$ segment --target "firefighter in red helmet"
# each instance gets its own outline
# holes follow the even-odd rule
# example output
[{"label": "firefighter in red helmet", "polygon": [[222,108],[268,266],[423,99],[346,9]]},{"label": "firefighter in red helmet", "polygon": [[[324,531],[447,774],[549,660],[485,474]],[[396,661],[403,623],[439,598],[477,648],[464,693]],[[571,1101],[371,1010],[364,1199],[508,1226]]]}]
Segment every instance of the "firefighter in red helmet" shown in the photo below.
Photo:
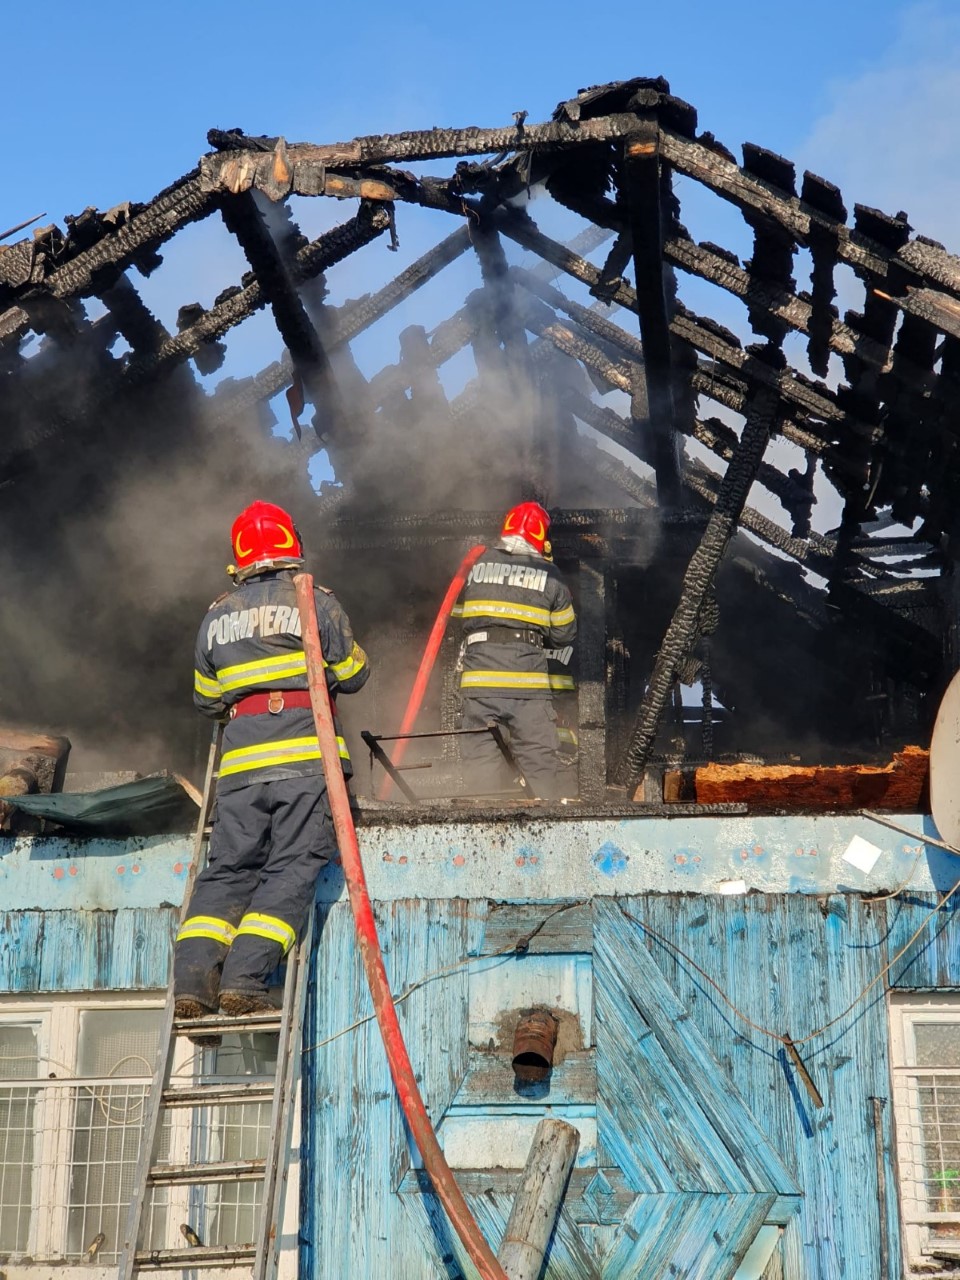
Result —
[{"label": "firefighter in red helmet", "polygon": [[[565,793],[559,766],[557,719],[551,697],[552,683],[544,650],[569,646],[578,632],[571,594],[550,558],[548,513],[537,502],[525,502],[507,511],[497,546],[488,549],[472,567],[462,597],[453,612],[463,620],[461,693],[463,729],[478,729],[494,722],[506,731],[511,751],[534,795],[543,800],[557,800]],[[461,737],[461,756],[469,785],[480,794],[498,790],[502,777],[502,755],[490,734],[472,734]]]},{"label": "firefighter in red helmet", "polygon": [[[176,944],[174,961],[176,1017],[193,1018],[220,1011],[235,1016],[270,1008],[265,980],[296,940],[311,907],[318,872],[337,850],[309,697],[300,616],[292,577],[304,563],[302,541],[290,514],[274,504],[257,501],[237,516],[232,531],[236,589],[213,604],[204,618],[196,641],[194,703],[202,713],[217,720],[226,717],[208,864],[198,877]],[[355,641],[346,615],[330,590],[317,587],[316,606],[329,690],[351,694],[363,686],[369,673],[366,655]],[[341,759],[349,776],[349,755],[338,726]]]}]

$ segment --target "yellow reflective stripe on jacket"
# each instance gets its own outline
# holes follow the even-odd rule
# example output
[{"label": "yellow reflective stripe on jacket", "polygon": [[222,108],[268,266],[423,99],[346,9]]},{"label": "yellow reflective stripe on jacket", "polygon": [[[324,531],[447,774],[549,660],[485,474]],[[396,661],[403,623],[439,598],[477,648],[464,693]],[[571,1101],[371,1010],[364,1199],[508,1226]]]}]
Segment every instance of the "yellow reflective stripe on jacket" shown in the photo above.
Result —
[{"label": "yellow reflective stripe on jacket", "polygon": [[560,741],[569,745],[578,746],[578,738],[576,732],[572,729],[564,727],[558,727],[558,736]]},{"label": "yellow reflective stripe on jacket", "polygon": [[550,674],[549,677],[550,688],[556,691],[569,691],[575,689],[575,682],[573,676],[564,674]]},{"label": "yellow reflective stripe on jacket", "polygon": [[[221,778],[246,771],[322,759],[317,736],[305,736],[297,738],[273,741],[235,749],[222,754],[219,773]],[[350,755],[345,740],[338,736],[337,740],[341,759],[350,760]]]},{"label": "yellow reflective stripe on jacket", "polygon": [[296,943],[296,934],[289,924],[278,918],[255,912],[249,912],[243,917],[237,930],[237,935],[254,935],[279,943],[285,953]]},{"label": "yellow reflective stripe on jacket", "polygon": [[462,618],[464,606],[463,603],[456,603],[451,610],[450,616],[454,618]]},{"label": "yellow reflective stripe on jacket", "polygon": [[572,623],[575,619],[575,614],[572,604],[560,610],[549,614],[549,622],[552,627],[559,627]]},{"label": "yellow reflective stripe on jacket", "polygon": [[251,685],[279,680],[307,674],[304,650],[287,652],[274,657],[264,658],[223,668],[218,671],[220,689],[225,692]]},{"label": "yellow reflective stripe on jacket", "polygon": [[352,677],[362,670],[366,663],[366,655],[362,648],[355,642],[350,654],[340,662],[329,664],[330,669],[338,680],[342,682]]},{"label": "yellow reflective stripe on jacket", "polygon": [[[514,621],[548,626],[552,616],[547,608],[535,606],[527,606],[514,602],[486,600],[469,600],[464,603],[462,615],[464,619],[479,617],[505,618]],[[571,619],[573,615],[570,609]]]},{"label": "yellow reflective stripe on jacket", "polygon": [[221,688],[218,680],[210,679],[202,674],[200,671],[195,669],[194,689],[199,695],[210,698],[219,698],[221,692]]},{"label": "yellow reflective stripe on jacket", "polygon": [[233,925],[228,921],[208,916],[191,916],[184,921],[176,937],[177,942],[187,939],[196,938],[209,938],[228,946],[232,943],[237,932]]},{"label": "yellow reflective stripe on jacket", "polygon": [[462,673],[461,688],[539,689],[550,690],[550,676],[545,672],[508,672],[500,670],[473,670]]}]

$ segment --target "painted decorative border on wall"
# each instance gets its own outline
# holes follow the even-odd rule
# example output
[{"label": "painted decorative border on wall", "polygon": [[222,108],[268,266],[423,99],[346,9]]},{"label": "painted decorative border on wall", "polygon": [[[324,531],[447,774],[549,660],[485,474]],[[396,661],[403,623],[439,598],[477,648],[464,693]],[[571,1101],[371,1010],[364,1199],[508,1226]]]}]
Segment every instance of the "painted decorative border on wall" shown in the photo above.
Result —
[{"label": "painted decorative border on wall", "polygon": [[[374,899],[481,897],[517,901],[642,893],[723,893],[742,889],[770,893],[885,892],[903,883],[918,891],[946,890],[960,877],[960,859],[923,842],[918,834],[936,835],[929,817],[898,814],[897,823],[918,833],[916,840],[861,816],[788,816],[774,817],[647,817],[580,820],[461,822],[365,827],[358,832],[371,894]],[[179,905],[192,852],[189,837],[83,841],[46,837],[0,839],[0,901],[5,909],[105,909]],[[875,845],[880,853],[869,875],[842,859],[855,835]],[[332,865],[321,876],[319,895],[322,901],[336,901],[344,891],[338,866]]]}]

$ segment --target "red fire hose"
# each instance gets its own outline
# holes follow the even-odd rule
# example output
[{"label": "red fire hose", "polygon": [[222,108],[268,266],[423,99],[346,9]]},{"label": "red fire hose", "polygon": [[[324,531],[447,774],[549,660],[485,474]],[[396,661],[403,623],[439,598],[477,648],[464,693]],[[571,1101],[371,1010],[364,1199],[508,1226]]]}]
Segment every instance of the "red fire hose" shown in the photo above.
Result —
[{"label": "red fire hose", "polygon": [[508,1280],[476,1223],[448,1165],[426,1111],[403,1038],[383,959],[342,770],[325,674],[315,606],[312,575],[299,573],[294,579],[299,604],[308,682],[327,789],[353,915],[357,940],[393,1081],[407,1122],[433,1186],[452,1224],[482,1280]]},{"label": "red fire hose", "polygon": [[[446,628],[449,617],[472,566],[487,549],[481,545],[471,549],[463,559],[446,592],[429,636],[406,708],[399,732],[400,737],[393,758],[394,765],[399,766],[406,752],[407,740],[401,736],[411,732],[416,721]],[[384,778],[379,795],[380,800],[388,800],[393,784],[389,775]]]}]

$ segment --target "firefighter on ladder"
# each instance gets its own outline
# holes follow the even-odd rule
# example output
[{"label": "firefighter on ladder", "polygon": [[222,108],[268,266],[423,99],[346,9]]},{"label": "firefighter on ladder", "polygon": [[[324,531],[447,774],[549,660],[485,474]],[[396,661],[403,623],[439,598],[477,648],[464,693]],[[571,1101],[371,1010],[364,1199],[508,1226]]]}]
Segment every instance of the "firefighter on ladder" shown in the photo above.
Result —
[{"label": "firefighter on ladder", "polygon": [[[550,558],[549,514],[536,502],[525,502],[509,510],[504,520],[498,545],[487,550],[471,569],[461,600],[452,613],[463,620],[461,693],[463,729],[478,729],[495,723],[509,740],[509,748],[535,797],[555,801],[570,792],[564,785],[556,714],[551,697],[557,680],[549,674],[545,646],[558,650],[571,644],[576,635],[577,625],[570,591]],[[500,790],[503,758],[491,734],[464,735],[460,740],[463,769],[477,794]]]},{"label": "firefighter on ladder", "polygon": [[[196,880],[187,915],[177,935],[174,960],[175,1013],[178,1018],[198,1018],[218,1011],[235,1017],[272,1008],[265,981],[297,939],[312,904],[317,875],[337,849],[308,692],[300,616],[292,577],[303,564],[302,540],[290,516],[279,507],[258,500],[239,515],[232,528],[236,589],[212,604],[200,628],[196,643],[194,703],[202,713],[217,720],[226,716],[208,863]],[[354,640],[347,616],[331,592],[319,586],[314,594],[330,692],[356,693],[370,674],[365,653]],[[349,775],[349,753],[337,727],[343,769]]]}]

